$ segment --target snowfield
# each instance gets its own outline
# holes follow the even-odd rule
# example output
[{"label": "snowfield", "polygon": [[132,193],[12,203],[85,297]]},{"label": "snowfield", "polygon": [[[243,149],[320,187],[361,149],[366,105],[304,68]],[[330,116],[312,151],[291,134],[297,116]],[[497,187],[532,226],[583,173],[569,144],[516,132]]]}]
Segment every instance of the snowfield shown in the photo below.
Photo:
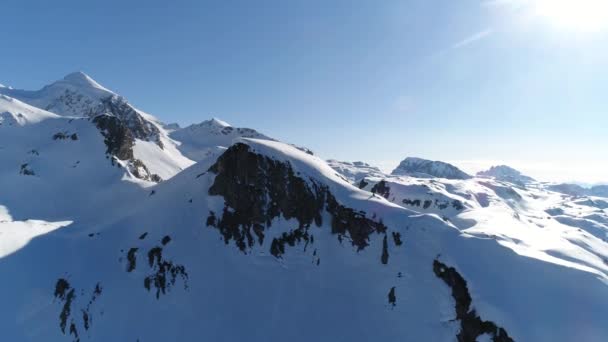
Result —
[{"label": "snowfield", "polygon": [[0,294],[0,327],[6,341],[564,341],[608,341],[608,199],[591,194],[574,195],[555,191],[570,188],[539,182],[504,166],[472,178],[449,164],[409,158],[392,176],[362,162],[326,161],[306,150],[275,140],[252,129],[235,128],[217,118],[184,128],[164,124],[81,73],[75,73],[36,92],[0,87],[0,273],[5,277]]}]

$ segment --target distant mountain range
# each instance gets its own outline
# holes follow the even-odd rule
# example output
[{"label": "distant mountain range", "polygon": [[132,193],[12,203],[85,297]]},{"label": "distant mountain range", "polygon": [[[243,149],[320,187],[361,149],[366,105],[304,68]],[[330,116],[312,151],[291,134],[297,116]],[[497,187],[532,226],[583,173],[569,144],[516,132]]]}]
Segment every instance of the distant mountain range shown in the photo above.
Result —
[{"label": "distant mountain range", "polygon": [[608,186],[585,188],[570,185],[542,183],[503,164],[472,176],[447,163],[407,157],[390,175],[364,162],[325,161],[306,148],[284,143],[250,128],[236,128],[216,118],[183,128],[159,120],[79,71],[34,92],[0,86],[0,273],[5,281],[0,296],[0,327],[5,341],[491,341],[608,341],[608,242]]}]

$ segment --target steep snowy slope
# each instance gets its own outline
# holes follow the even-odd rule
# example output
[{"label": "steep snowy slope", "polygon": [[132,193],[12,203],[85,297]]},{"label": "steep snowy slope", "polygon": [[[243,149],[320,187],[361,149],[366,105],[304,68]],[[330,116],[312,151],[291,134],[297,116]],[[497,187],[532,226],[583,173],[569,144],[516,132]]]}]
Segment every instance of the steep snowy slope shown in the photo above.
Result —
[{"label": "steep snowy slope", "polygon": [[4,95],[0,95],[0,126],[22,126],[28,124],[37,123],[43,120],[53,118],[57,118],[58,116],[49,112],[44,111],[26,104],[22,102]]},{"label": "steep snowy slope", "polygon": [[117,158],[133,165],[134,169],[139,168],[143,171],[135,174],[143,179],[157,181],[171,177],[183,169],[193,164],[193,161],[182,155],[177,149],[177,143],[169,138],[163,126],[156,118],[133,107],[122,97],[100,85],[89,76],[81,72],[77,72],[68,75],[63,79],[53,83],[37,91],[20,90],[9,88],[0,88],[0,93],[62,116],[91,118],[100,129],[114,136],[106,139],[112,140],[116,150],[112,152]]},{"label": "steep snowy slope", "polygon": [[[189,341],[193,340],[236,341],[318,341],[444,341],[492,338],[498,341],[567,341],[581,338],[586,341],[604,341],[608,333],[604,320],[608,312],[606,269],[591,262],[583,268],[575,261],[559,263],[526,254],[506,243],[515,241],[457,229],[434,216],[420,215],[349,184],[322,160],[283,143],[266,140],[245,140],[228,148],[219,158],[207,158],[153,188],[136,200],[119,197],[99,200],[96,205],[113,218],[94,224],[76,222],[38,237],[19,251],[0,259],[0,274],[11,275],[1,296],[0,326],[6,339],[13,341]],[[495,228],[510,231],[515,220],[507,211]]]},{"label": "steep snowy slope", "polygon": [[472,177],[453,165],[439,161],[434,161],[412,157],[408,157],[400,163],[396,169],[392,171],[392,175],[401,176],[407,175],[424,178],[434,177],[450,179],[468,179]]},{"label": "steep snowy slope", "polygon": [[110,155],[102,133],[91,119],[63,117],[26,105],[16,100],[3,96],[0,100],[0,113],[4,113],[3,117],[16,118],[16,124],[0,124],[0,205],[5,205],[15,220],[39,219],[50,220],[64,220],[68,218],[94,216],[96,221],[100,219],[99,214],[100,208],[96,206],[100,198],[112,198],[116,196],[127,196],[131,192],[146,192],[141,186],[149,186],[153,183],[141,181],[134,176],[130,165]]}]

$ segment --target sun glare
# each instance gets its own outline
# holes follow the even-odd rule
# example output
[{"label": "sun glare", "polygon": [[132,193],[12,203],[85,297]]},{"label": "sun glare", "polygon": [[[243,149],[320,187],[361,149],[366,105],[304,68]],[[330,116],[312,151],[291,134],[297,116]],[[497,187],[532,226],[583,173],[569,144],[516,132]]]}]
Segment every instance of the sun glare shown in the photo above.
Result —
[{"label": "sun glare", "polygon": [[534,0],[534,9],[536,14],[547,19],[552,24],[561,28],[579,30],[577,31],[597,32],[608,28],[608,0]]}]

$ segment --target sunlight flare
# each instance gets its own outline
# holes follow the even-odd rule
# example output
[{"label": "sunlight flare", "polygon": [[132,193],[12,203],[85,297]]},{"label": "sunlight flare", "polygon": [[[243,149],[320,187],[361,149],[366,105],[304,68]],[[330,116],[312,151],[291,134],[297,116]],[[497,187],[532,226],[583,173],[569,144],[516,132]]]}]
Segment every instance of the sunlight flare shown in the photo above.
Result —
[{"label": "sunlight flare", "polygon": [[604,0],[536,0],[534,3],[534,12],[541,17],[545,18],[552,24],[560,28],[571,29],[579,31],[592,32],[596,32],[608,28],[608,1]]}]

